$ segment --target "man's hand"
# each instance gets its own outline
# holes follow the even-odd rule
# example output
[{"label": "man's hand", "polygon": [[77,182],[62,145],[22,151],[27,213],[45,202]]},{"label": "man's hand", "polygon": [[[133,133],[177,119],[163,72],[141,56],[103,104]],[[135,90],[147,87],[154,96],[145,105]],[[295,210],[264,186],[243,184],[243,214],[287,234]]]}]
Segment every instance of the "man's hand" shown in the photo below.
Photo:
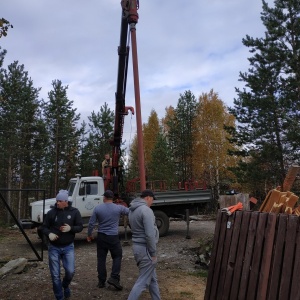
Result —
[{"label": "man's hand", "polygon": [[49,236],[50,241],[54,241],[58,239],[58,235],[54,234],[55,233],[51,233],[47,236]]},{"label": "man's hand", "polygon": [[60,231],[65,232],[69,232],[71,229],[70,225],[66,224],[64,224],[64,225],[60,227]]},{"label": "man's hand", "polygon": [[90,243],[94,238],[91,236],[89,236],[86,238],[87,242],[89,242]]}]

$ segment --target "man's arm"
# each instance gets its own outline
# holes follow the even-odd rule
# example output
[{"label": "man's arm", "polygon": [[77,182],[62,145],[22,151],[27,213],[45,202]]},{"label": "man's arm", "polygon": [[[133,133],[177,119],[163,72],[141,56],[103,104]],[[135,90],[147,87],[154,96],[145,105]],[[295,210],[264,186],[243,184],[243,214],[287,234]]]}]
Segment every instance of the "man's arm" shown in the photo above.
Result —
[{"label": "man's arm", "polygon": [[49,237],[50,241],[54,241],[58,239],[59,237],[58,235],[50,230],[51,224],[51,211],[48,211],[48,212],[45,217],[42,227],[43,234]]},{"label": "man's arm", "polygon": [[75,216],[74,221],[74,225],[71,226],[71,231],[75,233],[78,233],[82,231],[83,229],[83,224],[81,215],[79,211],[80,210],[77,210]]},{"label": "man's arm", "polygon": [[148,208],[148,209],[143,211],[143,222],[146,238],[147,242],[147,246],[149,253],[151,256],[152,257],[156,257],[156,232],[154,222],[155,222],[155,218],[152,210],[150,209],[152,208]]},{"label": "man's arm", "polygon": [[44,222],[43,220],[42,230],[44,234],[48,236],[51,231],[50,230],[50,223],[49,212],[48,212],[45,217]]},{"label": "man's arm", "polygon": [[93,228],[94,230],[94,225],[96,221],[96,208],[95,208],[91,217],[90,218],[88,226],[88,237],[91,237],[92,236]]},{"label": "man's arm", "polygon": [[123,205],[119,205],[122,207],[121,213],[124,215],[128,215],[129,213],[129,208]]}]

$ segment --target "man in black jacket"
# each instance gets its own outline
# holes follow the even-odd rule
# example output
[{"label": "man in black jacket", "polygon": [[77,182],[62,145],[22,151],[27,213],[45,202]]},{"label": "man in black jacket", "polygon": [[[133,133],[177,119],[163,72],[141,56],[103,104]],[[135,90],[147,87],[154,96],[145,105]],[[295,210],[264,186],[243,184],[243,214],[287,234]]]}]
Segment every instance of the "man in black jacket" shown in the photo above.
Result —
[{"label": "man in black jacket", "polygon": [[[56,197],[56,202],[55,207],[48,212],[44,221],[43,228],[43,233],[48,236],[50,241],[48,249],[49,265],[52,281],[54,294],[57,300],[62,300],[70,297],[71,293],[69,285],[74,275],[75,269],[74,241],[75,233],[81,232],[83,228],[82,219],[79,210],[71,206],[71,201],[68,201],[68,190],[60,190]],[[62,282],[60,276],[60,263],[61,261],[65,271],[65,273]]]}]

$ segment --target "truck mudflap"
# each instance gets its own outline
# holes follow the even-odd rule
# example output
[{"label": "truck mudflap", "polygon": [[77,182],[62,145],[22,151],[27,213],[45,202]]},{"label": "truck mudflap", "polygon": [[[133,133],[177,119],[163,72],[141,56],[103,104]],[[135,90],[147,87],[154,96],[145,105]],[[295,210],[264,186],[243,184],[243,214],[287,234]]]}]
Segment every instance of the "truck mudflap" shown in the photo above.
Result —
[{"label": "truck mudflap", "polygon": [[25,229],[32,229],[36,227],[37,227],[36,223],[35,223],[29,219],[19,219],[19,223],[22,228]]}]

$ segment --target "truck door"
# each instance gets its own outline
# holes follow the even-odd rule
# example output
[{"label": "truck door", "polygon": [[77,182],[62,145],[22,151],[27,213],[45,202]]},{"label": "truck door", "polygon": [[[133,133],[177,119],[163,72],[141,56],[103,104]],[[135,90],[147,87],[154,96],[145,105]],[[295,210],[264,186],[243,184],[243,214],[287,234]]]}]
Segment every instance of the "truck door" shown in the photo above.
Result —
[{"label": "truck door", "polygon": [[82,217],[88,217],[92,215],[93,210],[98,204],[103,203],[103,197],[100,193],[99,181],[82,181],[79,188],[78,195],[76,198],[76,206],[79,210],[81,214]]}]

